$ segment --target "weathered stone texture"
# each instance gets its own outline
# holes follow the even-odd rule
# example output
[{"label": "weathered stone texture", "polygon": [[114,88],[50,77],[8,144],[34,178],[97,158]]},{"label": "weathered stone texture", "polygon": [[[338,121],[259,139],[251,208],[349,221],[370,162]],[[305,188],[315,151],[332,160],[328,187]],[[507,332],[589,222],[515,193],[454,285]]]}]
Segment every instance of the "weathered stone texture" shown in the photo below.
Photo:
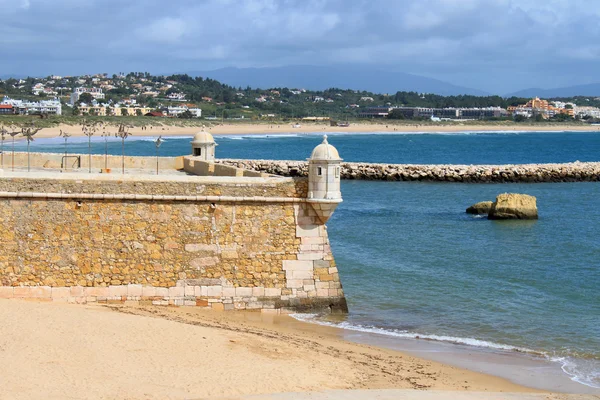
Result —
[{"label": "weathered stone texture", "polygon": [[538,219],[538,214],[536,197],[524,194],[508,193],[497,195],[496,201],[493,203],[488,215],[488,219]]},{"label": "weathered stone texture", "polygon": [[[258,203],[128,200],[93,200],[2,198],[0,205],[0,298],[36,298],[54,301],[89,302],[116,302],[133,301],[161,305],[196,305],[219,309],[346,310],[346,304],[324,225],[320,225],[314,211],[309,204],[266,202]],[[151,193],[156,189],[166,194],[178,194],[179,186],[138,185],[128,181],[128,187],[65,181],[61,186],[56,181],[18,180],[12,186],[9,179],[0,179],[0,190],[24,192],[30,190],[65,192],[86,191],[107,193],[116,187],[122,192],[128,189]],[[273,187],[261,185],[235,186],[205,185],[202,191],[228,196],[233,194],[297,196],[301,181]]]},{"label": "weathered stone texture", "polygon": [[265,192],[272,197],[286,197],[301,198],[306,197],[308,184],[306,179],[298,178],[293,180],[285,179],[275,179],[261,184],[229,183],[208,183],[204,181],[186,180],[180,181],[167,179],[141,181],[129,180],[91,180],[53,179],[9,178],[0,176],[0,192],[31,192],[54,193],[117,194],[164,195],[192,195],[215,196],[231,196],[242,197],[265,196]]}]

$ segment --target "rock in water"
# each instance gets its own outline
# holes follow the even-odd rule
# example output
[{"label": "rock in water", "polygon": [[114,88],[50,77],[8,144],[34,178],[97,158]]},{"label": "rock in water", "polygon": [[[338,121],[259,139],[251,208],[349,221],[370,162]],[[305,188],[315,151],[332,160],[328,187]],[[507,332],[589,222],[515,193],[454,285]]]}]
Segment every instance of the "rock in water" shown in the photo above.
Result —
[{"label": "rock in water", "polygon": [[471,214],[489,214],[489,212],[492,206],[493,202],[491,201],[482,201],[484,202],[479,202],[471,206],[466,209],[466,213]]},{"label": "rock in water", "polygon": [[536,197],[524,194],[508,193],[497,195],[496,201],[492,205],[488,215],[488,219],[496,220],[501,219],[538,219]]}]

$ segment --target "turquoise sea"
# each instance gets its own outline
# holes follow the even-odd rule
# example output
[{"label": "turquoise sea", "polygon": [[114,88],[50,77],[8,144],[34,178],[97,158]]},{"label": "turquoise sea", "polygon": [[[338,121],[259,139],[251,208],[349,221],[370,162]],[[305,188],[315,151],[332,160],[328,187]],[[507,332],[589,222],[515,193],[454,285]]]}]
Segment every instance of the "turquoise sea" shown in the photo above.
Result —
[{"label": "turquoise sea", "polygon": [[[330,238],[350,308],[350,314],[342,320],[309,315],[297,318],[343,328],[358,335],[377,335],[393,340],[447,344],[453,343],[465,353],[478,350],[543,360],[554,367],[564,376],[586,388],[600,388],[600,183],[504,184],[470,184],[343,181],[342,190],[344,200],[328,224]],[[329,136],[345,160],[393,163],[431,163],[488,164],[589,161],[600,161],[600,133],[531,133],[506,132],[502,133],[412,134],[351,134]],[[224,158],[305,159],[321,140],[318,134],[217,137],[217,157]],[[536,221],[493,221],[464,214],[464,208],[478,201],[492,200],[502,192],[526,193],[537,197],[540,219]],[[167,138],[160,150],[162,156],[189,154],[189,137]],[[130,137],[126,143],[127,155],[155,155],[152,139]],[[34,141],[32,150],[61,152],[63,148],[60,139]],[[69,152],[86,153],[85,139],[70,139]],[[120,142],[110,141],[109,153],[120,154]],[[98,142],[93,145],[94,152],[103,153],[105,144]]]}]

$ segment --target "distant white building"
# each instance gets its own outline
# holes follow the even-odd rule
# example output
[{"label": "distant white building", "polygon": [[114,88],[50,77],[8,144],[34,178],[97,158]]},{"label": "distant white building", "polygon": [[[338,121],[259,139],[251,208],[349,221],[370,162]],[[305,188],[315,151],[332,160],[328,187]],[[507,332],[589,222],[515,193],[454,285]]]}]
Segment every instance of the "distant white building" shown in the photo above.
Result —
[{"label": "distant white building", "polygon": [[100,100],[105,98],[105,94],[103,92],[101,88],[94,88],[96,87],[90,88],[79,87],[74,89],[73,93],[71,94],[70,103],[71,105],[75,105],[83,93],[89,93],[92,97],[92,98],[96,100]]},{"label": "distant white building", "polygon": [[167,98],[171,100],[182,101],[185,99],[186,95],[183,93],[172,93],[168,95]]},{"label": "distant white building", "polygon": [[61,103],[58,99],[48,100],[43,100],[36,102],[21,100],[12,99],[8,97],[5,97],[0,104],[9,105],[13,106],[17,114],[27,115],[36,114],[41,114],[62,115],[62,107]]},{"label": "distant white building", "polygon": [[32,88],[32,94],[35,95],[39,95],[41,91],[42,92],[44,91],[45,87],[42,83],[36,83]]},{"label": "distant white building", "polygon": [[588,117],[596,118],[600,118],[600,108],[588,106],[575,106],[574,109],[574,115],[581,117],[590,116]]},{"label": "distant white building", "polygon": [[201,117],[202,115],[202,110],[199,108],[190,108],[184,105],[182,106],[171,106],[167,108],[168,117],[169,116],[176,117],[185,112],[188,111],[193,114],[194,117]]}]

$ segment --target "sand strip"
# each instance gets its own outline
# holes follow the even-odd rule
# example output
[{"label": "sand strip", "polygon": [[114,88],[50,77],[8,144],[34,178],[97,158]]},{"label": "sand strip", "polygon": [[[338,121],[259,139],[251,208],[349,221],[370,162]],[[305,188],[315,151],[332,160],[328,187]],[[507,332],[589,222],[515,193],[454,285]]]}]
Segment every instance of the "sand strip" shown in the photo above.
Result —
[{"label": "sand strip", "polygon": [[379,348],[346,342],[323,330],[298,331],[287,326],[279,316],[267,324],[258,314],[234,313],[216,313],[194,308],[136,308],[120,306],[88,306],[6,300],[0,300],[0,399],[185,399],[238,396],[286,392],[299,392],[346,389],[386,389],[391,388],[465,391],[533,392],[528,389],[497,378]]},{"label": "sand strip", "polygon": [[[207,128],[211,133],[221,135],[268,134],[301,133],[331,133],[402,132],[441,133],[450,132],[490,132],[497,131],[504,132],[537,131],[600,131],[600,126],[558,124],[554,125],[548,124],[516,124],[512,123],[502,124],[472,124],[462,123],[433,125],[435,124],[408,124],[386,123],[360,123],[352,124],[348,127],[332,127],[324,123],[306,123],[294,129],[291,124],[238,124],[232,123],[215,125]],[[200,126],[181,126],[166,125],[143,129],[139,126],[130,128],[130,133],[136,136],[167,136],[192,135],[200,130]],[[40,138],[49,138],[58,137],[61,130],[68,132],[75,136],[83,136],[81,125],[68,125],[62,124],[58,126],[41,130],[35,137]],[[111,126],[108,131],[114,135],[116,128]],[[101,131],[94,136],[100,137]]]}]

